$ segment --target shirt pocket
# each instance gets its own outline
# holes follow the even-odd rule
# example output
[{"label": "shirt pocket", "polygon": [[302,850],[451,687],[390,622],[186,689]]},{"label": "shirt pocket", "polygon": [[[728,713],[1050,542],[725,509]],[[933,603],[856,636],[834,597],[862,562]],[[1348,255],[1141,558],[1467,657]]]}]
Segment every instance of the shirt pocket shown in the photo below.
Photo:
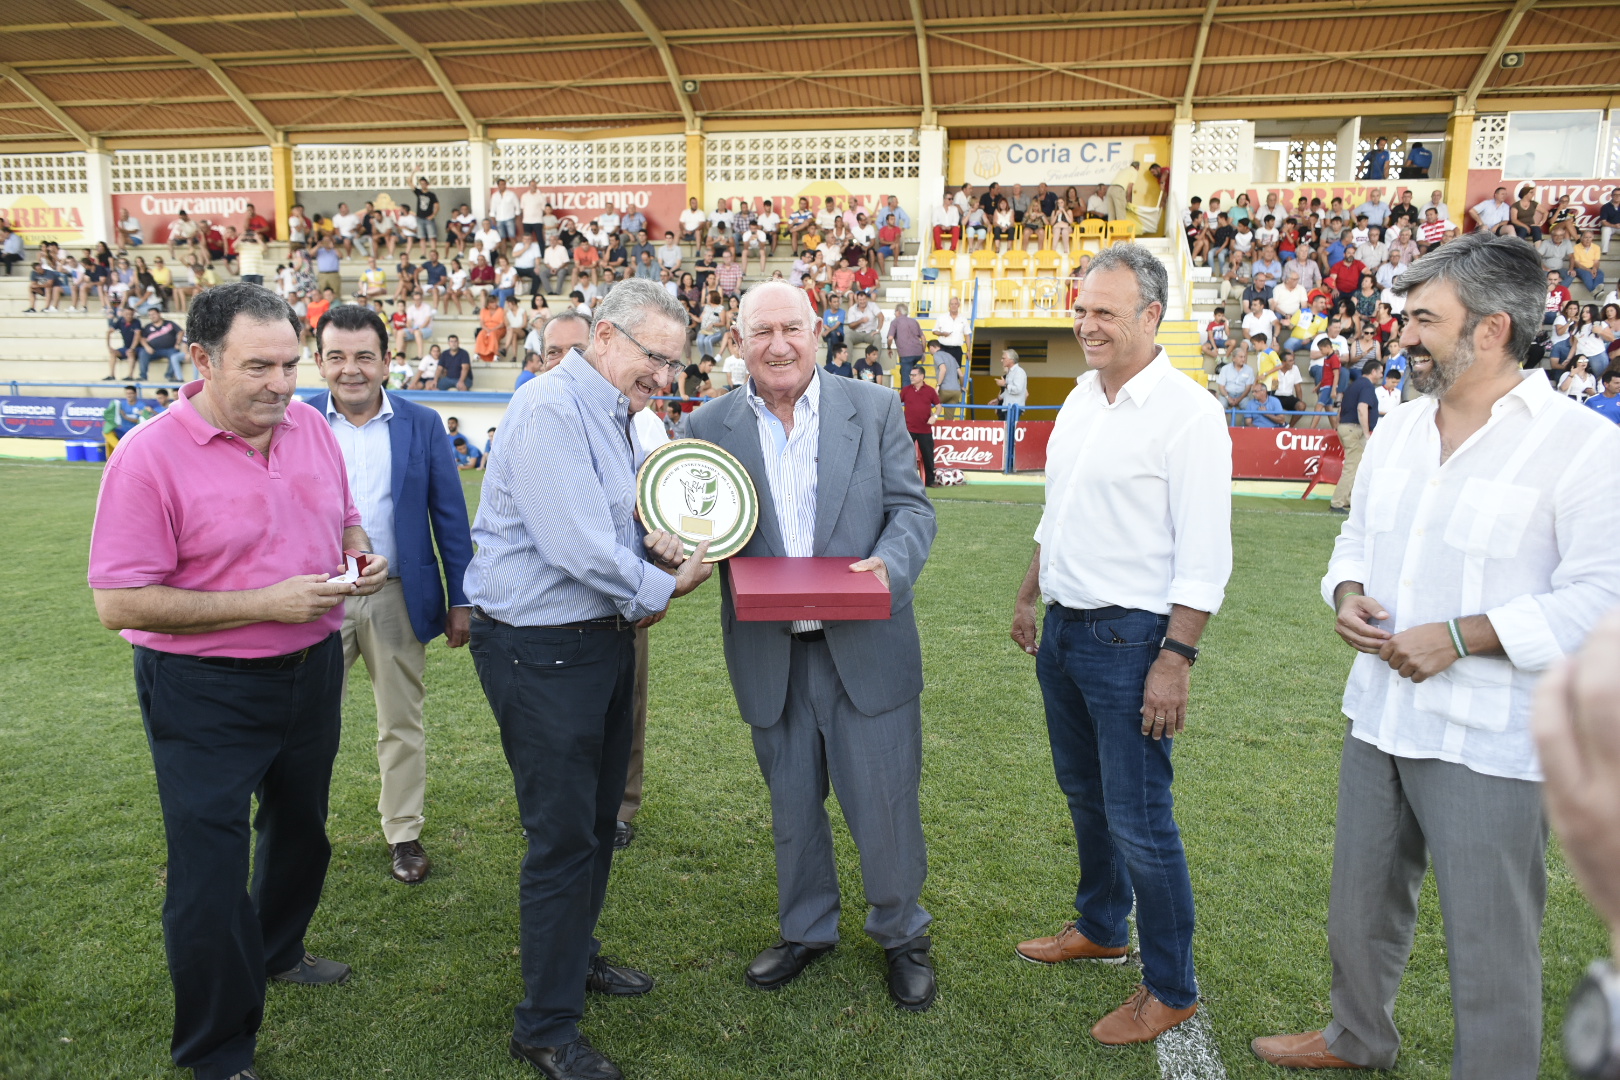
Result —
[{"label": "shirt pocket", "polygon": [[1400,502],[1410,478],[1410,470],[1402,467],[1385,466],[1372,470],[1368,478],[1366,530],[1370,533],[1391,531],[1396,527]]},{"label": "shirt pocket", "polygon": [[1470,656],[1459,659],[1443,672],[1414,686],[1414,705],[1417,710],[1442,716],[1451,722],[1471,729],[1494,733],[1504,732],[1510,718],[1513,668],[1511,661],[1501,658]]},{"label": "shirt pocket", "polygon": [[1466,481],[1446,525],[1444,538],[1447,543],[1472,558],[1515,558],[1541,494],[1537,488],[1474,477]]}]

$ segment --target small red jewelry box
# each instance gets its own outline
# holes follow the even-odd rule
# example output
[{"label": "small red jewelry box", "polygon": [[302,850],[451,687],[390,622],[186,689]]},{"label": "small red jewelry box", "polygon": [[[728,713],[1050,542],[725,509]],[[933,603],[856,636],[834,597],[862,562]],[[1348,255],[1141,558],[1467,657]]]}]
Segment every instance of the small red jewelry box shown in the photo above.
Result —
[{"label": "small red jewelry box", "polygon": [[732,558],[728,561],[732,599],[739,621],[775,621],[816,620],[820,621],[885,620],[890,618],[891,595],[887,587],[871,572],[852,572],[848,567],[859,559],[847,557],[777,558],[772,557]]}]

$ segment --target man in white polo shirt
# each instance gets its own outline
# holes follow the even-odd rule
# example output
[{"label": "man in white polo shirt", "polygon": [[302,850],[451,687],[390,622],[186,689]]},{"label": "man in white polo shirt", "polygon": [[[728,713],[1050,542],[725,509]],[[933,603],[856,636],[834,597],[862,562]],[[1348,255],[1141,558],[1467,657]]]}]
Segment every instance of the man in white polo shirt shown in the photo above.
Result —
[{"label": "man in white polo shirt", "polygon": [[1468,214],[1480,229],[1505,235],[1513,235],[1510,219],[1511,207],[1508,190],[1504,187],[1497,187],[1491,199],[1483,201],[1469,210]]}]

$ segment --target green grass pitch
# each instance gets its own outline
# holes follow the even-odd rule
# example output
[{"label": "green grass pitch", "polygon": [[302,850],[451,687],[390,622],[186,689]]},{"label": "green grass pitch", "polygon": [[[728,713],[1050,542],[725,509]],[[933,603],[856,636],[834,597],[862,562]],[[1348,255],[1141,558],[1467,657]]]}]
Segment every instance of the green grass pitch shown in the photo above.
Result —
[{"label": "green grass pitch", "polygon": [[[1040,491],[987,487],[941,492],[938,542],[917,594],[925,656],[923,812],[932,868],[923,901],[934,915],[940,1002],[923,1016],[898,1012],[885,997],[882,952],[865,937],[856,853],[838,822],[844,890],[843,945],[793,986],[769,995],[745,988],[740,969],[774,937],[775,890],[767,797],[724,674],[712,582],[655,628],[646,799],[635,844],[618,858],[600,931],[607,952],[654,974],[659,987],[645,999],[590,999],[583,1029],[636,1080],[656,1078],[894,1078],[1157,1077],[1152,1048],[1101,1049],[1085,1031],[1133,988],[1128,968],[1038,968],[1016,960],[1011,946],[1070,917],[1076,853],[1066,808],[1053,779],[1033,663],[1007,639],[1012,597],[1028,562]],[[84,575],[99,467],[0,463],[7,513],[0,515],[0,593],[8,599],[0,671],[0,1079],[176,1077],[167,1057],[172,1000],[160,941],[165,852],[153,777],[133,692],[129,645],[97,624]],[[1316,592],[1337,522],[1318,506],[1240,498],[1234,515],[1235,575],[1194,676],[1190,729],[1176,747],[1178,808],[1198,900],[1197,958],[1206,1008],[1231,1077],[1273,1077],[1246,1049],[1252,1036],[1320,1026],[1328,1017],[1329,966],[1325,931],[1343,681],[1350,661]],[[347,705],[329,824],[335,855],[308,946],[356,968],[350,985],[322,989],[271,987],[258,1062],[269,1080],[523,1077],[536,1074],[506,1058],[511,1008],[519,997],[516,878],[522,844],[509,773],[467,654],[429,648],[427,847],[436,865],[431,881],[413,890],[392,882],[375,811],[374,708],[362,675]],[[1397,1014],[1406,1042],[1397,1076],[1439,1078],[1448,1074],[1451,1030],[1441,925],[1431,879]],[[1607,939],[1555,852],[1546,933],[1544,1076],[1563,1076],[1556,1040],[1566,992]]]}]

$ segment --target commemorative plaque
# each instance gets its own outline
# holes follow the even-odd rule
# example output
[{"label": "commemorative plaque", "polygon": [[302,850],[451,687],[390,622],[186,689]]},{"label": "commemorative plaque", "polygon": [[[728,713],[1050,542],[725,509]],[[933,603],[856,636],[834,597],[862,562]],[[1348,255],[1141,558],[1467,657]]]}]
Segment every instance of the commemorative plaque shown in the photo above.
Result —
[{"label": "commemorative plaque", "polygon": [[716,444],[696,439],[672,440],[648,454],[637,476],[637,509],[647,530],[661,530],[681,536],[686,553],[691,555],[702,540],[711,541],[705,562],[717,562],[736,554],[748,543],[757,525],[759,502],[751,479],[738,460]]}]

